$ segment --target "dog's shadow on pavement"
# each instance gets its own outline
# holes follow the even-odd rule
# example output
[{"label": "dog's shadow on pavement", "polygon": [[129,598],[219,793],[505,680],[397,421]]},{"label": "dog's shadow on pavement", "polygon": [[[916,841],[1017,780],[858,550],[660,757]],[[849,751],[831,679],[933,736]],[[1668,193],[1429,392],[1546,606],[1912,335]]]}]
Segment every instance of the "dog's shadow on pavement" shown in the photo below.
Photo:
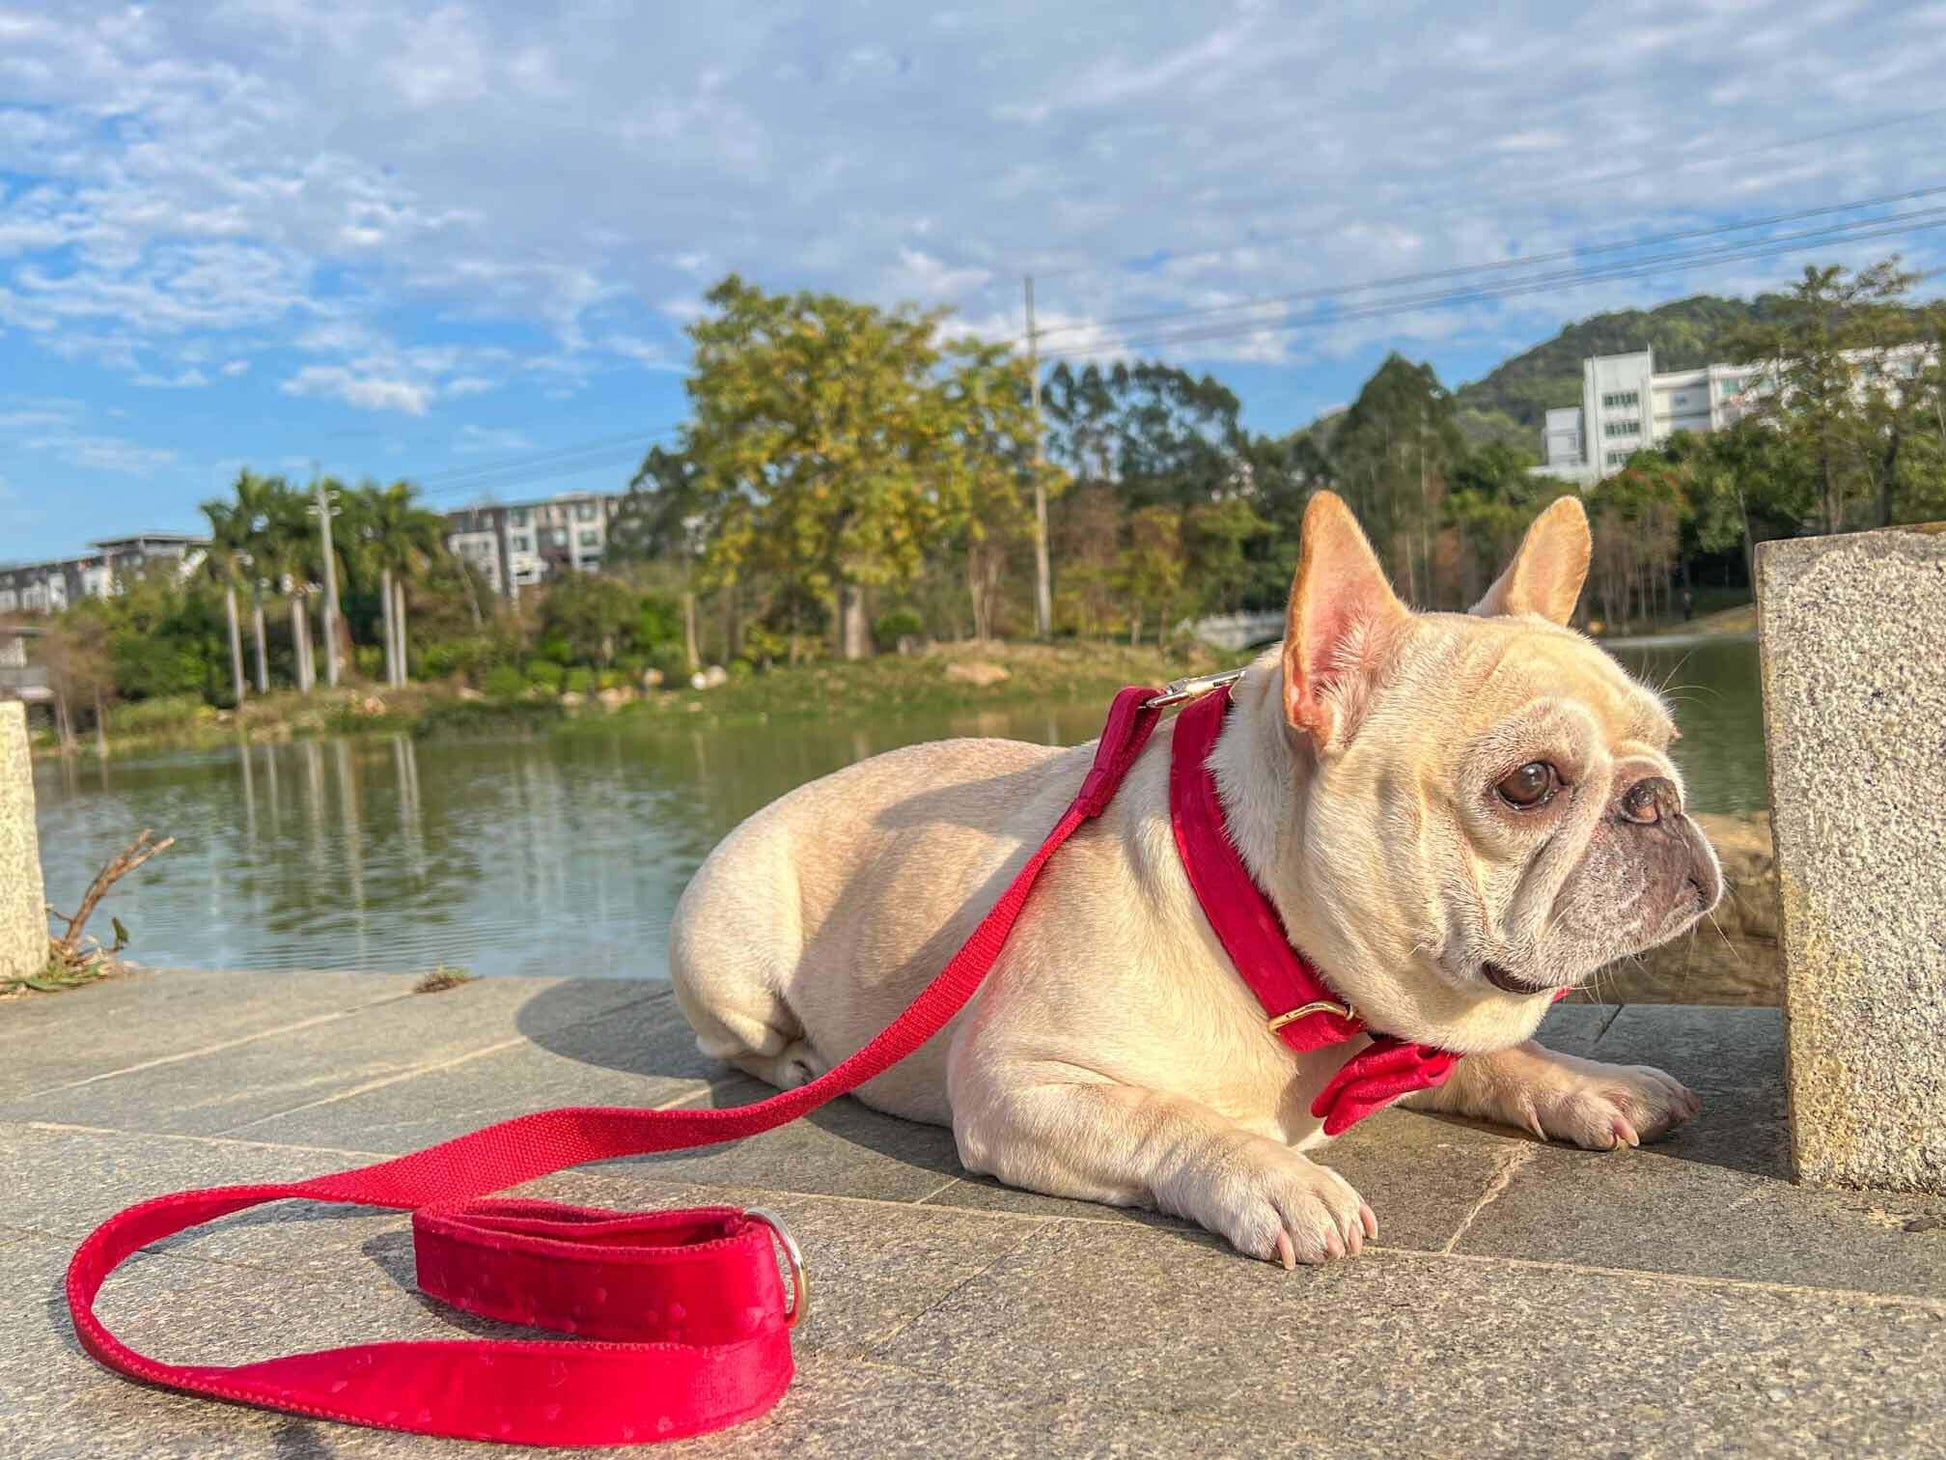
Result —
[{"label": "dog's shadow on pavement", "polygon": [[[673,1179],[855,1195],[903,1195],[916,1185],[938,1186],[962,1175],[950,1130],[885,1115],[845,1096],[774,1132],[725,1145],[634,1159]],[[529,1040],[554,1055],[596,1068],[643,1077],[643,1105],[728,1108],[754,1104],[778,1092],[774,1088],[702,1054],[665,984],[641,998],[591,1018],[561,1018],[578,985],[566,983],[545,987],[521,1007],[516,1025]],[[670,1091],[669,1081],[683,1081],[692,1093]],[[611,1103],[630,1103],[624,1095]]]},{"label": "dog's shadow on pavement", "polygon": [[[1606,1040],[1590,1048],[1566,1029],[1543,1029],[1542,1042],[1572,1053],[1619,1061],[1658,1064],[1694,1088],[1704,1101],[1701,1114],[1643,1152],[1775,1180],[1792,1179],[1779,1038],[1746,1025],[1776,1016],[1773,1011],[1748,1010],[1729,1025],[1703,1024],[1670,1039]],[[844,1097],[804,1118],[809,1131],[789,1128],[731,1146],[641,1159],[679,1179],[862,1195],[907,1194],[922,1173],[941,1183],[963,1175],[949,1130],[887,1116]],[[694,1105],[734,1108],[774,1094],[771,1087],[703,1056],[665,985],[657,986],[642,998],[599,1016],[568,1018],[576,983],[544,987],[521,1010],[518,1027],[537,1044],[566,1060],[645,1078],[644,1104],[662,1079],[708,1083]],[[1319,1156],[1330,1164],[1329,1146]]]}]

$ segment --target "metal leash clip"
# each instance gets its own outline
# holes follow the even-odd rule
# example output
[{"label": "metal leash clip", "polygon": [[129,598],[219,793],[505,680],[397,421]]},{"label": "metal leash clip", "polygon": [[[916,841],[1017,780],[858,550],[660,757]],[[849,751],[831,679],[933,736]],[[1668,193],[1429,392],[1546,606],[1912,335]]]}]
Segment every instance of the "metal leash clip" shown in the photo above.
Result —
[{"label": "metal leash clip", "polygon": [[793,1330],[800,1326],[808,1315],[809,1289],[808,1276],[800,1247],[780,1216],[775,1212],[761,1208],[746,1208],[743,1216],[766,1225],[776,1238],[785,1255],[792,1286],[792,1304],[788,1317],[788,1327]]},{"label": "metal leash clip", "polygon": [[1185,677],[1169,682],[1162,691],[1145,702],[1143,708],[1148,709],[1160,708],[1194,699],[1214,690],[1236,682],[1242,678],[1248,666],[1217,673]]}]

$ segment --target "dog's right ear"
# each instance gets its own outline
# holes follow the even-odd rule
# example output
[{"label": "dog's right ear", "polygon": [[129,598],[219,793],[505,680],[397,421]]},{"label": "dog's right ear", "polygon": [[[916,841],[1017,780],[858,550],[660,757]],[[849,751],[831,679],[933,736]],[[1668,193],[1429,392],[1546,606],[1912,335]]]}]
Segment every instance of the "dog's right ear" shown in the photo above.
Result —
[{"label": "dog's right ear", "polygon": [[1289,725],[1308,734],[1320,753],[1342,745],[1355,726],[1370,678],[1411,615],[1391,589],[1377,558],[1348,506],[1334,493],[1320,491],[1310,499],[1302,525],[1300,555],[1287,612],[1287,630],[1283,648],[1284,708]]}]

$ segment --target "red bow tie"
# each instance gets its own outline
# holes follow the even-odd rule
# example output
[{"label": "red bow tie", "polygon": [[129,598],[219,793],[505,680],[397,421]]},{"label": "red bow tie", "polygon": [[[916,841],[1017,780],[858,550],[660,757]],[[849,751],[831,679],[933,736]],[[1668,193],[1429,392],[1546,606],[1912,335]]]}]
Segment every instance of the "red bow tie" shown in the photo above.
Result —
[{"label": "red bow tie", "polygon": [[1310,1110],[1332,1137],[1401,1096],[1444,1083],[1461,1057],[1456,1053],[1370,1031],[1348,1002],[1340,998],[1292,945],[1278,913],[1251,876],[1231,840],[1209,761],[1231,700],[1226,686],[1188,704],[1178,717],[1173,735],[1170,787],[1171,821],[1185,869],[1203,912],[1236,969],[1264,1009],[1272,1032],[1299,1054],[1366,1035],[1371,1043],[1350,1057],[1318,1094]]}]

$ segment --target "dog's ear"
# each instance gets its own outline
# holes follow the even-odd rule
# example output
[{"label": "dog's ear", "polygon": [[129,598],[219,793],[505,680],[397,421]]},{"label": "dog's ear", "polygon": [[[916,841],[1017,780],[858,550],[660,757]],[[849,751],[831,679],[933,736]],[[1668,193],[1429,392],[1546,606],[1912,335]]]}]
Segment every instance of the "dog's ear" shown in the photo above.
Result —
[{"label": "dog's ear", "polygon": [[1309,501],[1302,525],[1300,555],[1288,608],[1283,656],[1285,717],[1291,726],[1308,734],[1320,752],[1342,744],[1354,728],[1369,680],[1411,614],[1393,592],[1372,549],[1349,508],[1336,494],[1320,491]]},{"label": "dog's ear", "polygon": [[1585,509],[1577,496],[1561,496],[1531,524],[1514,559],[1471,612],[1482,617],[1533,613],[1563,626],[1571,619],[1589,568],[1592,542]]}]

